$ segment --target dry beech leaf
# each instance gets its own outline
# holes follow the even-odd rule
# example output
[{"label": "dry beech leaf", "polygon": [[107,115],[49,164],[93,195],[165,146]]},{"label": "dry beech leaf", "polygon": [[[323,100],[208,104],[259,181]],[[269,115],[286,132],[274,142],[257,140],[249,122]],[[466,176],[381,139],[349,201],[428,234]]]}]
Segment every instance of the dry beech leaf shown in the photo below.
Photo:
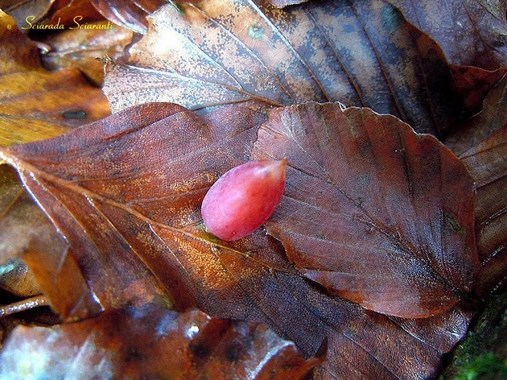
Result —
[{"label": "dry beech leaf", "polygon": [[21,259],[27,264],[39,288],[48,298],[53,309],[63,318],[69,320],[88,317],[95,315],[102,310],[100,305],[90,291],[70,251],[67,243],[58,235],[53,226],[24,190],[15,172],[12,168],[6,165],[0,165],[0,264],[11,263],[13,259]]},{"label": "dry beech leaf", "polygon": [[477,263],[474,230],[474,185],[463,164],[445,147],[432,136],[415,134],[410,127],[391,116],[381,116],[367,109],[351,108],[343,110],[339,104],[306,104],[273,110],[267,123],[261,127],[253,154],[255,158],[288,157],[286,192],[275,214],[267,224],[268,232],[282,241],[290,259],[306,277],[318,282],[334,293],[378,312],[409,318],[427,317],[448,310],[456,304],[465,292],[470,292]]},{"label": "dry beech leaf", "polygon": [[49,51],[42,55],[42,60],[45,67],[51,70],[76,67],[88,77],[94,84],[98,86],[102,83],[104,74],[103,63],[99,58],[109,57],[114,60],[123,54],[124,47],[131,42],[133,36],[133,32],[121,27],[114,25],[109,22],[104,21],[97,23],[89,24],[90,27],[96,27],[96,29],[91,29],[65,30],[57,34],[50,34],[39,40],[51,48]]},{"label": "dry beech leaf", "polygon": [[4,146],[16,143],[38,140],[58,135],[71,128],[102,118],[109,114],[109,106],[101,90],[90,85],[80,72],[74,69],[51,72],[44,70],[40,63],[36,45],[18,30],[13,19],[0,10],[0,58],[0,93],[0,145]]},{"label": "dry beech leaf", "polygon": [[409,0],[387,0],[392,4],[400,9],[409,22],[432,37],[441,47],[450,63],[456,64],[477,66],[488,69],[495,69],[501,66],[507,67],[507,25],[506,21],[507,7],[507,2],[503,1],[471,0],[457,0],[447,1],[443,7],[441,0],[431,0],[417,3]]},{"label": "dry beech leaf", "polygon": [[454,90],[451,72],[441,51],[434,41],[407,22],[393,6],[381,0],[346,2],[326,0],[314,1],[280,10],[263,1],[231,0],[207,0],[200,3],[180,5],[182,12],[170,5],[161,8],[151,16],[149,32],[129,50],[129,59],[125,62],[110,66],[106,74],[104,90],[114,111],[133,105],[153,101],[170,101],[192,109],[219,104],[235,103],[253,99],[264,101],[271,105],[286,105],[312,100],[321,102],[337,100],[347,105],[366,106],[378,112],[398,116],[418,131],[442,135],[455,121],[456,115],[462,115],[463,106]]},{"label": "dry beech leaf", "polygon": [[147,31],[148,24],[146,17],[161,6],[168,3],[168,0],[100,0],[89,0],[98,11],[107,19],[118,25],[143,35]]},{"label": "dry beech leaf", "polygon": [[306,360],[298,353],[294,344],[280,338],[265,326],[257,323],[235,322],[210,317],[200,311],[188,311],[182,314],[152,305],[142,307],[108,311],[93,319],[52,328],[19,326],[13,331],[0,355],[0,378],[15,378],[22,374],[34,378],[70,378],[74,379],[113,378],[193,379],[302,379],[319,360],[315,359]]},{"label": "dry beech leaf", "polygon": [[[395,378],[432,377],[438,371],[442,358],[466,332],[471,315],[458,308],[436,317],[414,322],[398,320],[370,312],[344,300],[329,297],[299,275],[287,261],[279,243],[261,231],[234,243],[221,242],[205,232],[201,224],[199,208],[207,188],[224,172],[248,159],[259,127],[266,119],[263,105],[248,103],[216,107],[190,112],[177,105],[156,103],[127,109],[112,116],[54,139],[3,149],[1,155],[17,168],[28,188],[70,243],[88,282],[106,308],[134,302],[141,304],[170,292],[178,308],[197,307],[211,315],[227,318],[267,323],[277,334],[293,341],[306,356],[316,355],[328,345],[326,360],[319,368],[319,378],[342,377],[361,371],[374,377]],[[357,365],[357,357],[363,362],[360,369]]]}]

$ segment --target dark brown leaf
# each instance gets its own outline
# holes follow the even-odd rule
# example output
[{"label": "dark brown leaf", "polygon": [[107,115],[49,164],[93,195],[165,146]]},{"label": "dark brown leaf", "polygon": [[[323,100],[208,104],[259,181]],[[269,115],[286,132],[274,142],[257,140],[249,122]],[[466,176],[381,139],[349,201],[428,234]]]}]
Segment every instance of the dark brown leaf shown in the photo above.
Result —
[{"label": "dark brown leaf", "polygon": [[[476,213],[477,217],[476,226],[478,237],[478,250],[481,260],[481,267],[477,291],[480,295],[485,295],[506,278],[507,274],[507,149],[507,120],[504,113],[499,115],[497,120],[503,123],[502,128],[495,132],[484,141],[476,146],[461,154],[460,157],[469,170],[477,184],[477,201]],[[493,115],[489,115],[489,118],[497,118],[498,112]]]},{"label": "dark brown leaf", "polygon": [[[481,111],[484,99],[494,86],[498,84],[498,83],[506,73],[507,69],[502,68],[492,71],[481,69],[476,67],[464,66],[451,66],[451,70],[453,77],[453,82],[457,92],[456,96],[460,97],[461,101],[465,106],[465,111],[463,119],[467,119]],[[458,129],[461,124],[458,124]]]},{"label": "dark brown leaf", "polygon": [[504,76],[491,91],[485,99],[481,113],[463,123],[460,128],[456,128],[448,137],[444,143],[453,150],[458,155],[462,154],[466,151],[478,145],[489,137],[493,133],[504,126],[507,116],[507,76]]},{"label": "dark brown leaf", "polygon": [[[64,318],[70,320],[94,315],[101,311],[101,307],[91,293],[67,245],[41,211],[34,203],[22,187],[14,171],[6,165],[0,165],[0,264],[9,263],[14,259],[22,259],[28,266],[40,290],[49,298],[52,308]],[[20,293],[21,289],[10,289],[12,293]],[[20,283],[18,287],[24,284]]]},{"label": "dark brown leaf", "polygon": [[39,327],[18,327],[11,335],[0,355],[0,378],[14,378],[21,374],[35,378],[71,378],[75,379],[106,378],[199,379],[301,379],[318,363],[317,359],[303,360],[294,344],[278,337],[263,324],[240,322],[232,322],[210,317],[199,311],[191,311],[181,314],[153,305],[148,305],[140,309],[130,308],[105,312],[97,318],[77,323],[62,325],[54,329]]},{"label": "dark brown leaf", "polygon": [[484,296],[501,283],[507,272],[507,256],[506,252],[507,242],[507,222],[505,210],[507,205],[507,198],[505,190],[507,186],[507,156],[505,151],[507,116],[507,77],[504,77],[485,99],[482,112],[465,123],[461,129],[457,130],[445,141],[458,154],[468,168],[477,184],[476,231],[478,238],[478,251],[481,262],[481,267],[476,292]]},{"label": "dark brown leaf", "polygon": [[439,45],[443,50],[450,63],[461,65],[471,65],[489,69],[495,69],[506,64],[507,60],[507,25],[506,21],[507,7],[507,2],[503,1],[473,0],[456,0],[446,1],[445,5],[439,0],[427,0],[423,2],[415,2],[408,0],[387,0],[394,5],[400,8],[407,20],[421,30],[429,34]]},{"label": "dark brown leaf", "polygon": [[259,125],[267,119],[262,106],[247,103],[206,109],[193,113],[173,104],[149,104],[129,109],[56,139],[4,149],[1,154],[20,171],[25,183],[70,243],[90,285],[106,308],[131,302],[141,304],[170,292],[179,308],[196,306],[210,314],[222,317],[267,323],[277,333],[295,342],[305,355],[313,356],[325,347],[326,337],[334,349],[328,352],[323,376],[343,377],[358,365],[349,351],[363,359],[364,370],[373,376],[380,373],[392,378],[410,378],[413,373],[429,378],[436,373],[443,355],[464,335],[470,316],[457,310],[420,324],[396,322],[343,300],[330,298],[299,275],[286,260],[278,242],[259,231],[252,236],[233,243],[222,242],[206,233],[201,224],[199,210],[200,202],[211,183],[228,169],[248,159]]},{"label": "dark brown leaf", "polygon": [[[42,148],[19,146],[12,149],[29,154],[18,163],[24,181],[38,200],[47,206],[46,211],[77,252],[79,263],[104,306],[123,304],[133,296],[141,302],[143,294],[147,297],[175,282],[169,274],[162,274],[163,286],[158,280],[153,282],[152,272],[158,273],[166,260],[157,253],[145,252],[138,247],[143,243],[149,244],[158,225],[169,226],[167,231],[171,234],[178,232],[177,228],[191,224],[197,224],[200,220],[198,209],[207,187],[224,171],[246,159],[256,131],[254,127],[265,118],[246,107],[237,120],[229,111],[217,111],[203,120],[175,105],[159,104],[144,106],[96,123],[90,128],[80,130],[59,140],[47,140]],[[204,133],[207,123],[214,125],[214,130]],[[232,121],[229,132],[223,128]],[[33,176],[28,174],[34,170],[40,173]],[[188,232],[181,230],[182,240]],[[37,151],[44,152],[44,157],[38,156]],[[84,236],[80,231],[84,228],[88,233]],[[193,187],[197,190],[180,193]],[[209,250],[213,244],[205,244]],[[117,252],[113,257],[108,252]],[[223,144],[234,144],[230,148]],[[187,294],[179,291],[175,294]]]},{"label": "dark brown leaf", "polygon": [[106,77],[104,90],[114,111],[133,105],[153,101],[171,101],[192,109],[219,104],[235,103],[253,99],[264,101],[272,105],[285,105],[312,100],[321,102],[338,100],[347,105],[367,106],[378,112],[396,115],[419,131],[442,135],[455,121],[456,115],[461,115],[463,108],[454,90],[451,73],[442,53],[434,41],[404,20],[397,9],[382,0],[351,2],[326,0],[310,2],[281,10],[264,1],[232,0],[208,0],[196,5],[181,5],[182,13],[169,4],[150,16],[151,29],[129,52],[129,59],[123,64],[111,65]]},{"label": "dark brown leaf", "polygon": [[288,157],[286,193],[273,217],[267,224],[268,232],[282,241],[290,259],[305,276],[320,283],[332,292],[378,312],[409,318],[427,317],[449,309],[460,300],[461,293],[470,291],[477,263],[474,232],[474,185],[464,166],[453,154],[433,137],[426,135],[417,135],[405,124],[391,116],[380,116],[367,109],[350,108],[343,110],[339,104],[307,104],[272,110],[268,122],[261,127],[253,156],[258,159]]}]

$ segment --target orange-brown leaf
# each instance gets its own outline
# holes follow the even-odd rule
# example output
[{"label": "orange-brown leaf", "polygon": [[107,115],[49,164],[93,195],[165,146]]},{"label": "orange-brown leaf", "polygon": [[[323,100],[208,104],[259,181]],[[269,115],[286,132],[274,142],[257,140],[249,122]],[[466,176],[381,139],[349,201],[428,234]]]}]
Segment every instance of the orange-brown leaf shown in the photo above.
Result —
[{"label": "orange-brown leaf", "polygon": [[0,10],[0,145],[4,146],[16,143],[38,140],[58,135],[73,127],[78,126],[103,117],[109,114],[109,106],[101,90],[92,86],[78,70],[65,70],[54,72],[49,72],[41,67],[36,45],[29,40],[17,28],[13,19]]}]

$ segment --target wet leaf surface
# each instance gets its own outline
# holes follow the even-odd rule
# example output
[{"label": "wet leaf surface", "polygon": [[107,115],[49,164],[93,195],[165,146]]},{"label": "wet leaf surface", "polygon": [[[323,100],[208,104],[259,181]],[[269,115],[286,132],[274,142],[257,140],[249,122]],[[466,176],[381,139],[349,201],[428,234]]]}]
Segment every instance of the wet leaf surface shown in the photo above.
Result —
[{"label": "wet leaf surface", "polygon": [[182,13],[169,4],[150,16],[150,29],[146,36],[130,49],[128,61],[109,66],[104,89],[114,111],[136,104],[153,101],[171,101],[193,109],[211,105],[235,103],[253,99],[264,101],[272,105],[285,105],[312,100],[321,102],[337,100],[347,105],[367,106],[380,113],[392,114],[407,122],[418,131],[442,135],[454,124],[456,115],[461,115],[463,107],[454,91],[452,75],[443,55],[434,41],[405,21],[396,8],[380,0],[366,2],[316,1],[280,10],[266,3],[242,0],[209,0],[195,5],[181,4]]},{"label": "wet leaf surface", "polygon": [[507,25],[506,21],[507,3],[503,1],[471,0],[447,1],[444,6],[439,0],[432,0],[422,3],[405,0],[387,0],[392,4],[400,9],[405,17],[416,27],[425,32],[437,42],[444,52],[450,63],[461,65],[470,65],[490,69],[495,69],[506,64],[507,60]]},{"label": "wet leaf surface", "polygon": [[[303,277],[287,262],[281,245],[260,230],[252,236],[233,243],[223,242],[204,232],[198,209],[207,189],[225,171],[248,159],[260,125],[267,119],[263,105],[251,104],[216,107],[190,112],[177,105],[156,103],[127,109],[108,118],[55,139],[3,149],[3,156],[19,170],[24,182],[72,246],[74,254],[90,286],[106,309],[127,304],[143,305],[150,300],[164,299],[170,293],[178,309],[196,306],[211,315],[228,318],[266,323],[278,334],[293,341],[306,356],[313,356],[328,348],[326,362],[318,369],[320,378],[342,377],[359,370],[374,376],[381,374],[388,378],[411,378],[411,374],[434,375],[441,363],[442,357],[466,332],[470,313],[456,308],[440,316],[417,322],[397,320],[371,312],[341,299],[331,297]],[[362,359],[365,367],[357,369],[357,356]]]},{"label": "wet leaf surface", "polygon": [[4,146],[16,143],[38,140],[59,135],[69,129],[101,118],[109,114],[109,106],[101,90],[91,85],[77,69],[65,70],[54,72],[47,71],[41,67],[36,46],[16,28],[14,20],[4,13],[0,13],[0,56],[10,56],[11,60],[1,60],[0,68],[0,145]]},{"label": "wet leaf surface", "polygon": [[210,317],[200,311],[191,311],[181,314],[153,305],[148,305],[141,308],[130,308],[108,311],[96,318],[77,323],[63,325],[53,328],[19,326],[12,334],[0,356],[0,376],[8,378],[22,375],[37,378],[56,378],[69,377],[77,379],[92,378],[161,378],[180,379],[217,378],[286,379],[301,379],[317,363],[318,359],[303,360],[293,343],[279,338],[265,326],[256,323],[234,322]]},{"label": "wet leaf surface", "polygon": [[464,167],[454,155],[433,137],[416,135],[407,125],[389,116],[380,116],[367,109],[354,108],[343,110],[339,104],[318,105],[314,102],[272,111],[268,122],[261,127],[253,156],[258,159],[288,158],[286,191],[281,204],[267,225],[268,232],[282,241],[290,259],[305,276],[320,283],[332,292],[378,312],[409,318],[426,317],[449,309],[459,300],[461,292],[470,292],[477,262],[474,233],[474,186]]}]

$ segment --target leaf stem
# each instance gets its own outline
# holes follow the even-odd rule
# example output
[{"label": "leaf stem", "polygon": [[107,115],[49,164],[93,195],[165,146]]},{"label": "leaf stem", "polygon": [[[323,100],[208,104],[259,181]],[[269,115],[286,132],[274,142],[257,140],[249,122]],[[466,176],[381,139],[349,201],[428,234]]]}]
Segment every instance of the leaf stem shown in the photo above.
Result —
[{"label": "leaf stem", "polygon": [[44,295],[39,295],[33,297],[22,300],[8,305],[4,305],[0,306],[0,318],[24,311],[43,306],[50,306],[48,298]]}]

